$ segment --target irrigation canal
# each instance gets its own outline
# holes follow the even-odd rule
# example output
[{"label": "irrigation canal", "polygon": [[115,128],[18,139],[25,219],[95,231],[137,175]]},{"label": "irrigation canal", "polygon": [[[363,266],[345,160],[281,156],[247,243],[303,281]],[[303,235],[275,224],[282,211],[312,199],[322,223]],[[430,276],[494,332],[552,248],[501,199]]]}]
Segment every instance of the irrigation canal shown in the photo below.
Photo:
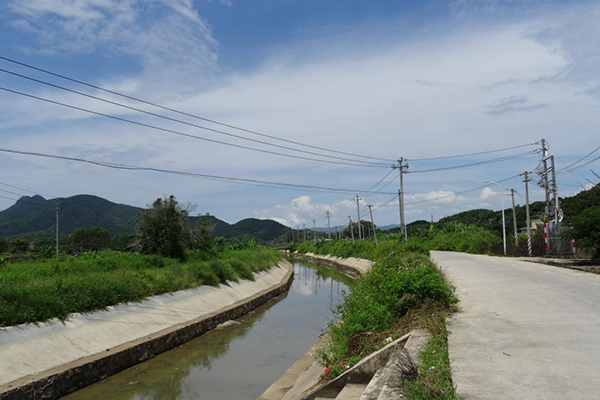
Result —
[{"label": "irrigation canal", "polygon": [[334,311],[351,282],[350,278],[328,268],[304,261],[293,260],[295,275],[293,283],[289,291],[237,320],[235,324],[213,330],[179,347],[65,397],[69,400],[90,399],[136,400],[167,399],[255,400],[317,341],[327,324],[335,318]]}]

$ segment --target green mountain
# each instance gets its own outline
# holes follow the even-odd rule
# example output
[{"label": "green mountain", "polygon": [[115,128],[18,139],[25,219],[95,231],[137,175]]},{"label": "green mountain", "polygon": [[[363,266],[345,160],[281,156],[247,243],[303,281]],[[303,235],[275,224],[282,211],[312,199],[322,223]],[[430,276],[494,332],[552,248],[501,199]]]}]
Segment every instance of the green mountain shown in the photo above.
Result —
[{"label": "green mountain", "polygon": [[[136,233],[137,215],[142,208],[121,204],[117,204],[96,196],[88,195],[78,195],[60,200],[61,206],[59,225],[59,234],[68,235],[78,228],[82,227],[99,226],[107,229],[113,237],[123,233]],[[22,197],[14,205],[0,213],[0,237],[36,237],[53,235],[55,231],[56,217],[56,202],[37,195],[30,197]],[[253,237],[262,242],[273,241],[283,237],[287,227],[273,220],[245,219],[234,224],[230,224],[213,216],[208,216],[208,224],[213,227],[213,236],[221,236],[226,238]]]}]

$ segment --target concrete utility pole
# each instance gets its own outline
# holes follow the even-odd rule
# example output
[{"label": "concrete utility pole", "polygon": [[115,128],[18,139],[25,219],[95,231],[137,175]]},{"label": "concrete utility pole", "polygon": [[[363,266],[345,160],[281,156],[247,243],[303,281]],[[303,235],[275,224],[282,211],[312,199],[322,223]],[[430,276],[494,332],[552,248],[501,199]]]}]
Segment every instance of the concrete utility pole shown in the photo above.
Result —
[{"label": "concrete utility pole", "polygon": [[504,189],[498,182],[492,181],[484,181],[484,183],[487,183],[494,184],[500,187],[502,213],[503,239],[503,245],[504,255],[507,255],[507,246],[506,235],[505,218],[505,214],[503,197],[503,193]]},{"label": "concrete utility pole", "polygon": [[518,248],[518,236],[517,221],[515,203],[515,194],[516,192],[514,188],[511,188],[510,190],[512,201],[512,208],[513,220],[514,234],[514,238],[515,248]]},{"label": "concrete utility pole", "polygon": [[357,205],[357,211],[358,235],[358,239],[361,240],[362,240],[363,236],[361,230],[360,215],[360,211],[359,204],[360,200],[363,200],[357,195],[356,194],[355,201]]},{"label": "concrete utility pole", "polygon": [[316,233],[317,235],[316,226],[316,221],[317,220],[313,219],[313,239],[316,243]]},{"label": "concrete utility pole", "polygon": [[545,212],[548,216],[550,211],[549,209],[550,199],[549,188],[548,177],[547,154],[548,148],[545,139],[541,138],[541,144],[543,172],[541,173],[542,179],[542,185],[545,191],[545,197],[546,205]]},{"label": "concrete utility pole", "polygon": [[349,221],[350,225],[349,225],[351,234],[352,242],[354,246],[355,240],[353,230],[352,221],[350,216],[349,215]]},{"label": "concrete utility pole", "polygon": [[59,215],[61,208],[61,206],[60,199],[56,199],[55,203],[56,205],[56,255],[57,261],[59,258]]},{"label": "concrete utility pole", "polygon": [[400,182],[400,186],[398,192],[399,205],[400,223],[400,230],[404,235],[404,239],[407,240],[407,230],[405,222],[404,199],[403,180],[403,176],[406,172],[409,166],[407,162],[406,163],[402,157],[398,161],[398,166],[392,166],[392,168],[397,168],[400,172],[399,176]]},{"label": "concrete utility pole", "polygon": [[367,205],[370,214],[372,225],[372,230],[374,237],[375,244],[377,245],[378,243],[375,227],[372,211],[372,205]]},{"label": "concrete utility pole", "polygon": [[526,201],[526,207],[527,241],[529,258],[533,256],[532,248],[531,233],[531,225],[530,214],[529,201],[528,182],[530,181],[529,176],[529,172],[525,171],[522,175],[524,176],[525,189]]},{"label": "concrete utility pole", "polygon": [[328,226],[328,238],[331,242],[331,230],[330,219],[330,215],[331,215],[329,211],[327,211],[326,214],[327,214]]},{"label": "concrete utility pole", "polygon": [[554,218],[555,230],[558,226],[558,223],[561,222],[561,218],[559,217],[560,211],[557,182],[556,179],[556,172],[554,156],[553,154],[550,158],[551,162],[552,178],[552,189],[554,196]]},{"label": "concrete utility pole", "polygon": [[303,241],[306,241],[307,237],[306,236],[306,230],[305,223],[303,223]]}]

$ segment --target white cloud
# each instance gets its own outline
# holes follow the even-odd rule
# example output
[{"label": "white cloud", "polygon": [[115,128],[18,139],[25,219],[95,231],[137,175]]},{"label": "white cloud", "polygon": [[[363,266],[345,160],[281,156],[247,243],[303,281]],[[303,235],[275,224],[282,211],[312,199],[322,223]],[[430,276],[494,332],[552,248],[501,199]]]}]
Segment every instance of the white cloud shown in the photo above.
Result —
[{"label": "white cloud", "polygon": [[491,198],[495,197],[500,193],[495,192],[495,191],[488,187],[485,187],[478,196],[480,200],[487,200]]}]

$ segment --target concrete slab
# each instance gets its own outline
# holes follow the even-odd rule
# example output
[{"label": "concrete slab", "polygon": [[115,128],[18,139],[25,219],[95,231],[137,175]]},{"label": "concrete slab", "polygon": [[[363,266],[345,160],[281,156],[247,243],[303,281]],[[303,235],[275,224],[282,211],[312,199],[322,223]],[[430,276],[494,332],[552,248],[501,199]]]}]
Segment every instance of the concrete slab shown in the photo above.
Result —
[{"label": "concrete slab", "polygon": [[598,373],[600,366],[600,276],[582,272],[507,258],[434,251],[431,256],[444,270],[451,283],[457,287],[460,311],[449,322],[449,349],[453,372],[453,381],[463,399],[598,399],[600,388]]}]

